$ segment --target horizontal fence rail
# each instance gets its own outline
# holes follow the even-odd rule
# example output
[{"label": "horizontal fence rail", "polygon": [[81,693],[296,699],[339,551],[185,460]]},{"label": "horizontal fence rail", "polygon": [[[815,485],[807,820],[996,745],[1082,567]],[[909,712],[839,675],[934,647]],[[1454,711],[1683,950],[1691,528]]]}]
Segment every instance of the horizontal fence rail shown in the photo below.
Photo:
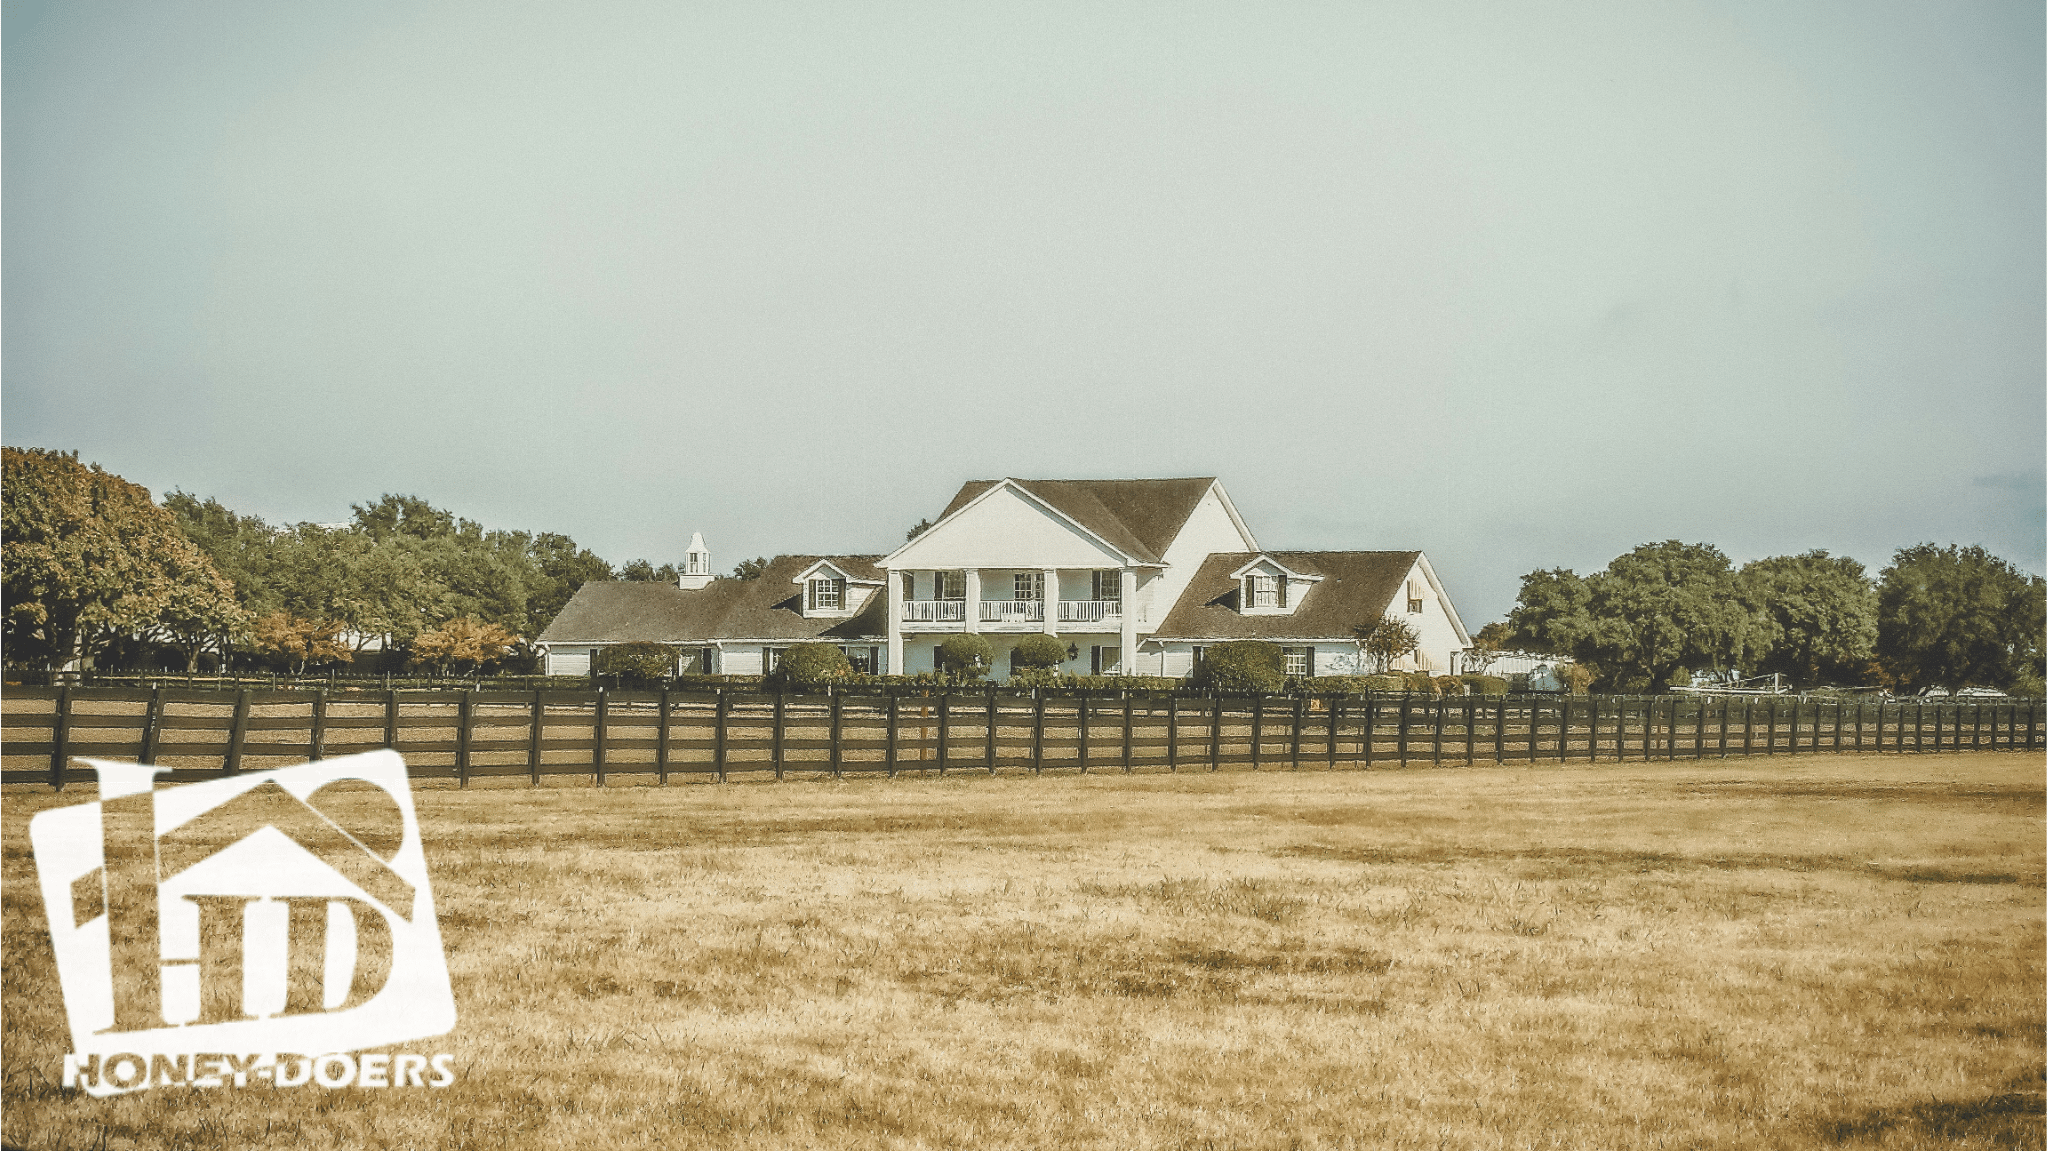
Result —
[{"label": "horizontal fence rail", "polygon": [[92,778],[76,756],[159,764],[173,783],[389,747],[405,756],[414,779],[472,780],[590,778],[598,784],[862,775],[908,772],[1195,771],[1691,759],[1825,752],[1913,752],[2038,749],[2048,745],[2048,711],[2039,700],[1854,701],[1771,698],[1336,695],[1196,696],[1114,691],[901,688],[797,695],[738,690],[429,691],[22,687],[0,698],[0,783],[62,785]]}]

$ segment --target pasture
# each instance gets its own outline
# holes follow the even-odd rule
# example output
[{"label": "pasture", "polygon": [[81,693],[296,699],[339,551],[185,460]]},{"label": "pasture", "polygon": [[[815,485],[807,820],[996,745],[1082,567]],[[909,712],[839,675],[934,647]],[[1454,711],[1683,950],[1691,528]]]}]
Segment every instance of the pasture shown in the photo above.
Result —
[{"label": "pasture", "polygon": [[1573,1148],[2042,1147],[2044,1021],[2044,763],[2039,753],[1979,753],[1368,771],[955,777],[678,787],[417,790],[461,1020],[452,1035],[408,1048],[453,1052],[458,1082],[445,1090],[167,1088],[105,1102],[56,1086],[67,1036],[25,829],[35,811],[92,798],[91,787],[8,789],[4,797],[3,1132],[8,1147],[573,1148]]}]

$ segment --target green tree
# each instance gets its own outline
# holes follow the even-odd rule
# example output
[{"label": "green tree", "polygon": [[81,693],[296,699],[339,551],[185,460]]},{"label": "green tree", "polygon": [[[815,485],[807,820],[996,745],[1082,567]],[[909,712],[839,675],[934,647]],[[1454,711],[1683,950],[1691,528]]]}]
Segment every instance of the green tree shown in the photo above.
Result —
[{"label": "green tree", "polygon": [[757,557],[750,560],[743,561],[736,565],[731,574],[731,578],[742,580],[749,580],[758,578],[764,574],[770,561],[767,557]]},{"label": "green tree", "polygon": [[1021,638],[1012,649],[1010,660],[1013,671],[1029,671],[1056,668],[1067,658],[1066,645],[1053,636],[1042,633],[1035,633]]},{"label": "green tree", "polygon": [[310,663],[346,663],[352,661],[353,650],[340,636],[346,626],[343,620],[297,616],[285,611],[277,611],[257,619],[252,630],[257,650],[283,659],[293,674],[301,674]]},{"label": "green tree", "polygon": [[1823,549],[1798,555],[1766,558],[1746,564],[1739,573],[1739,583],[1754,612],[1757,630],[1753,643],[1756,673],[1781,673],[1800,686],[1863,681],[1868,674],[1877,639],[1877,593],[1862,564],[1848,557],[1833,557]]},{"label": "green tree", "polygon": [[1523,577],[1517,605],[1509,614],[1497,645],[1508,649],[1547,654],[1573,654],[1591,633],[1591,588],[1571,570],[1559,568],[1528,573]]},{"label": "green tree", "polygon": [[585,582],[612,580],[613,571],[609,563],[587,550],[578,547],[569,536],[557,533],[543,533],[534,537],[526,553],[530,564],[527,598],[527,624],[520,632],[530,640],[539,636]]},{"label": "green tree", "polygon": [[1280,646],[1266,641],[1246,640],[1226,642],[1209,647],[1189,678],[1191,686],[1198,690],[1239,693],[1267,693],[1279,691],[1285,684],[1284,654]]},{"label": "green tree", "polygon": [[2044,584],[2041,577],[2028,575],[1977,545],[1964,548],[1926,544],[1900,549],[1879,576],[1876,651],[1892,681],[1906,687],[1984,685],[2003,689],[2038,683],[2043,673]]},{"label": "green tree", "polygon": [[1415,628],[1402,618],[1389,614],[1369,625],[1355,625],[1353,629],[1360,639],[1361,646],[1371,662],[1375,672],[1385,673],[1393,661],[1415,650],[1421,640]]},{"label": "green tree", "polygon": [[80,464],[75,453],[5,447],[0,452],[0,611],[5,611],[0,633],[10,659],[33,659],[68,668],[78,667],[118,637],[142,633],[163,624],[166,611],[209,616],[216,624],[229,622],[233,586],[180,530],[173,513],[153,502],[148,491],[96,466]]},{"label": "green tree", "polygon": [[977,679],[987,674],[993,659],[993,649],[988,640],[977,634],[960,633],[949,636],[938,645],[939,670],[963,680]]},{"label": "green tree", "polygon": [[795,644],[782,653],[773,672],[766,677],[764,684],[772,690],[809,691],[845,679],[852,674],[851,666],[843,651],[835,645],[816,643]]},{"label": "green tree", "polygon": [[621,581],[675,583],[679,580],[681,574],[674,564],[668,562],[657,568],[645,559],[637,559],[628,562],[619,569],[617,578]]},{"label": "green tree", "polygon": [[1586,580],[1588,630],[1568,653],[1607,671],[1617,687],[1636,688],[1667,683],[1672,672],[1681,667],[1726,667],[1732,665],[1755,640],[1758,626],[1726,556],[1711,545],[1668,541],[1643,545],[1612,561],[1605,570]]}]

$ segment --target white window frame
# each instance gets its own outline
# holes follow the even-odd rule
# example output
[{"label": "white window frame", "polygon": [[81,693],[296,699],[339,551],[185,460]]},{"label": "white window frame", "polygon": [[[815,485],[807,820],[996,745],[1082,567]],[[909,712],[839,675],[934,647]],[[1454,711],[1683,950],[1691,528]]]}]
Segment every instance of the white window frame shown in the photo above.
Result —
[{"label": "white window frame", "polygon": [[933,572],[933,600],[957,601],[966,599],[964,572],[949,570],[938,570]]},{"label": "white window frame", "polygon": [[1304,678],[1313,676],[1313,647],[1283,647],[1283,674],[1291,677]]},{"label": "white window frame", "polygon": [[1044,600],[1044,579],[1043,572],[1017,572],[1013,577],[1013,600],[1035,602]]},{"label": "white window frame", "polygon": [[816,577],[807,581],[807,611],[844,611],[846,582],[842,577]]},{"label": "white window frame", "polygon": [[1246,574],[1243,592],[1246,610],[1276,610],[1284,606],[1281,600],[1281,578],[1269,573],[1254,572]]}]

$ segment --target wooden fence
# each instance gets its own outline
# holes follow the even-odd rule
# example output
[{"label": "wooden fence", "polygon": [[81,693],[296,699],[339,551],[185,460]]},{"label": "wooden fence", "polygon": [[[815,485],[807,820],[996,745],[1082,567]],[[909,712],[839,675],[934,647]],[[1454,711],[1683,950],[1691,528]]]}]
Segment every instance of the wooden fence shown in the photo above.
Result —
[{"label": "wooden fence", "polygon": [[2048,718],[2041,701],[1885,701],[1664,697],[1174,696],[1134,692],[905,689],[788,696],[736,690],[460,692],[55,687],[11,689],[0,703],[0,784],[90,781],[92,772],[69,762],[81,756],[166,765],[174,782],[389,747],[406,756],[413,778],[454,780],[592,778],[596,783],[726,779],[735,774],[816,777],[867,773],[1209,770],[1587,760],[1653,760],[1823,752],[1904,752],[2043,748]]}]

